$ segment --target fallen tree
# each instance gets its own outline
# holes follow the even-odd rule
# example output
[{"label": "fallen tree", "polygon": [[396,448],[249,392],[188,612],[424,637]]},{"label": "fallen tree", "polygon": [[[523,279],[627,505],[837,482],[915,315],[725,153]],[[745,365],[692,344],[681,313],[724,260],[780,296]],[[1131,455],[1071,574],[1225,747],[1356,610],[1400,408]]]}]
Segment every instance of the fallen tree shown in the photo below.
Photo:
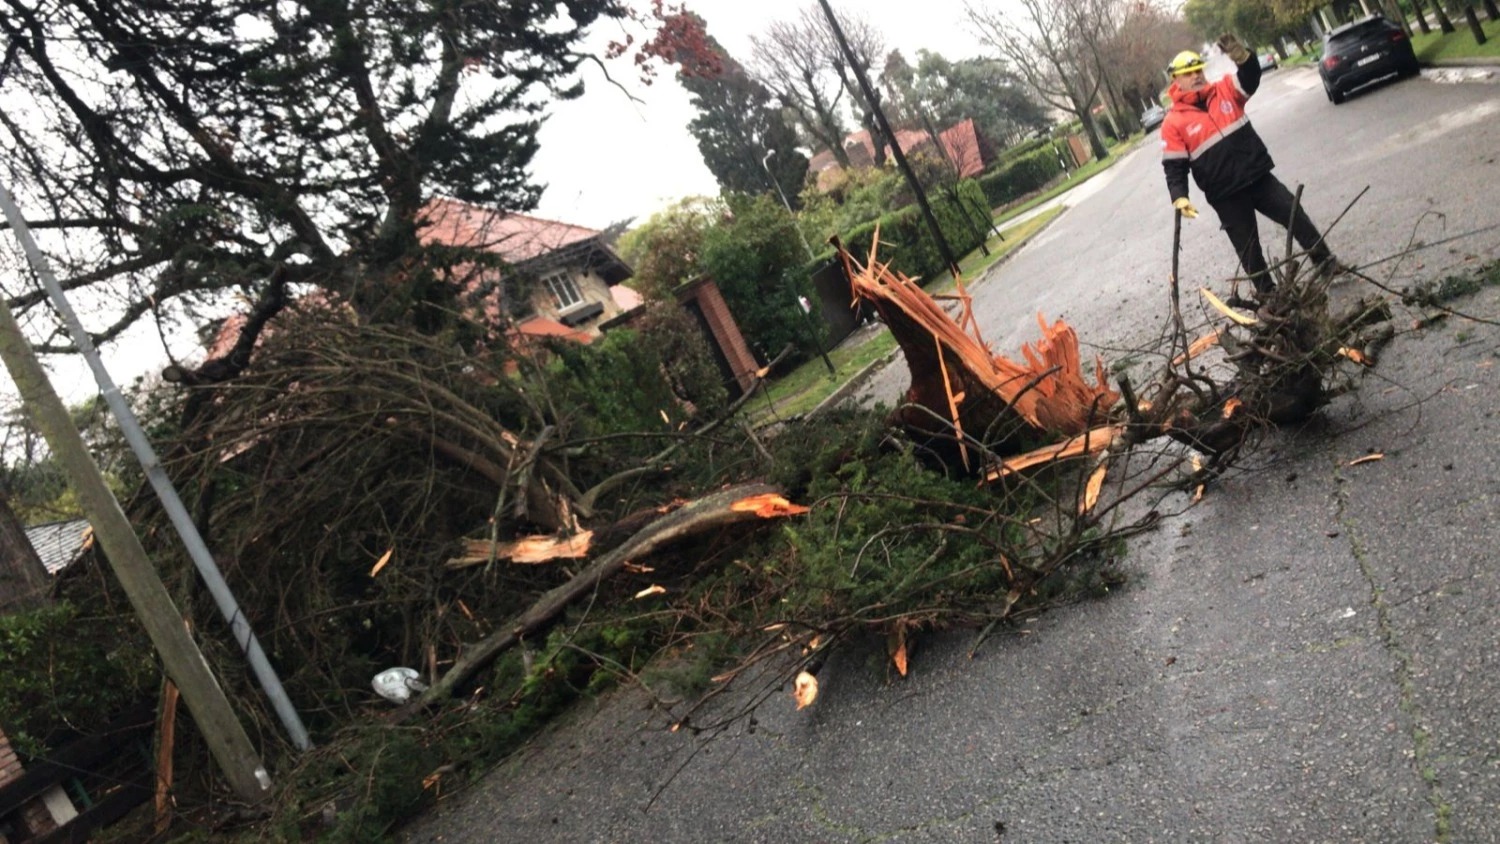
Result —
[{"label": "fallen tree", "polygon": [[[729,422],[734,409],[646,429],[644,419],[676,408],[670,395],[652,396],[623,428],[619,395],[598,421],[567,385],[567,366],[530,365],[501,378],[492,362],[398,329],[340,323],[279,332],[256,366],[214,391],[172,470],[190,481],[206,531],[286,671],[293,699],[312,712],[323,749],[295,764],[286,805],[313,824],[326,800],[351,822],[380,833],[430,797],[447,770],[485,764],[571,700],[614,682],[640,682],[683,729],[711,733],[752,711],[714,712],[699,706],[737,677],[763,684],[756,705],[803,671],[814,680],[828,654],[855,635],[882,635],[895,673],[908,671],[922,631],[963,625],[983,631],[1071,596],[1109,586],[1119,537],[1157,523],[1157,506],[1126,507],[1166,481],[1196,486],[1231,467],[1243,447],[1269,425],[1305,418],[1372,362],[1391,331],[1388,300],[1360,299],[1329,315],[1327,282],[1282,265],[1282,291],[1253,314],[1205,298],[1193,334],[1180,326],[1150,349],[1160,362],[1109,385],[1099,359],[1086,369],[1072,328],[1043,321],[1041,339],[1014,360],[993,354],[974,326],[966,293],[938,300],[873,261],[865,268],[845,254],[858,293],[865,289],[907,353],[915,388],[892,416],[837,410],[763,440]],[[370,690],[369,677],[392,665],[411,665],[431,687],[415,706],[394,711]],[[209,614],[188,602],[211,649],[224,647]],[[169,549],[161,557],[180,590],[188,579]],[[667,681],[655,674],[676,663],[690,678]],[[744,501],[772,504],[771,511],[735,510]],[[225,682],[244,692],[249,683],[231,670]],[[191,782],[192,765],[177,765],[178,782]],[[193,753],[191,735],[179,738],[179,754]],[[802,705],[817,687],[802,681]]]}]

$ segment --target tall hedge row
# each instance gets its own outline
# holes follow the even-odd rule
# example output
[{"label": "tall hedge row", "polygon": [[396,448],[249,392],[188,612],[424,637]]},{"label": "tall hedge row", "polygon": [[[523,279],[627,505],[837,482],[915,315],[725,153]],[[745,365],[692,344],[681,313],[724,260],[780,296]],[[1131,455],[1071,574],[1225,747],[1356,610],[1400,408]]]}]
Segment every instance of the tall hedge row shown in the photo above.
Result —
[{"label": "tall hedge row", "polygon": [[[879,259],[890,262],[893,269],[911,277],[929,281],[946,273],[946,266],[917,205],[911,205],[853,229],[843,235],[843,243],[857,259],[863,261],[868,253],[878,225],[880,242]],[[974,180],[964,180],[958,184],[955,194],[945,191],[935,192],[928,198],[939,226],[955,257],[959,258],[979,246],[988,235],[990,222],[989,206],[985,194]]]},{"label": "tall hedge row", "polygon": [[1040,188],[1063,171],[1060,156],[1070,154],[1061,148],[1063,142],[1052,142],[1020,157],[996,170],[981,176],[977,181],[991,207],[999,207]]}]

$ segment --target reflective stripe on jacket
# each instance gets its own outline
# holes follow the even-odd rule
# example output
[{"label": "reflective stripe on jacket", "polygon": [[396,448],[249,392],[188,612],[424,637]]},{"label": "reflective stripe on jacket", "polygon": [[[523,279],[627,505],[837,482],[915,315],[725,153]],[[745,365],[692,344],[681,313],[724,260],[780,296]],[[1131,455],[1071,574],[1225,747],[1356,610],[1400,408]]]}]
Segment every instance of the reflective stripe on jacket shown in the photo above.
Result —
[{"label": "reflective stripe on jacket", "polygon": [[1206,200],[1211,204],[1243,188],[1271,171],[1275,165],[1264,143],[1250,123],[1245,111],[1245,104],[1258,87],[1260,76],[1259,62],[1252,56],[1235,74],[1227,75],[1206,88],[1190,93],[1182,91],[1175,81],[1167,91],[1173,102],[1159,130],[1167,183],[1172,200],[1188,196],[1187,176],[1190,171]]}]

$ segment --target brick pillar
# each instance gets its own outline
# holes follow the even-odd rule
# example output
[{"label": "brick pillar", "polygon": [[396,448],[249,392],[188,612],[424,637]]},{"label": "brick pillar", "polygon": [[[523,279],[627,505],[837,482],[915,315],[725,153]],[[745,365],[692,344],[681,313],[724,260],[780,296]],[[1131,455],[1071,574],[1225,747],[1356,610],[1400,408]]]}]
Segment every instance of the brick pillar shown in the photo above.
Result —
[{"label": "brick pillar", "polygon": [[0,730],[0,786],[4,786],[20,776],[23,771],[20,761],[2,730]]},{"label": "brick pillar", "polygon": [[742,392],[750,390],[755,384],[755,372],[759,369],[759,365],[739,329],[729,308],[716,284],[709,278],[700,278],[679,288],[676,295],[679,303],[695,302],[716,344],[724,356],[734,377]]},{"label": "brick pillar", "polygon": [[1083,137],[1075,134],[1067,136],[1067,142],[1076,166],[1081,166],[1092,159],[1092,151],[1091,147],[1087,145]]}]

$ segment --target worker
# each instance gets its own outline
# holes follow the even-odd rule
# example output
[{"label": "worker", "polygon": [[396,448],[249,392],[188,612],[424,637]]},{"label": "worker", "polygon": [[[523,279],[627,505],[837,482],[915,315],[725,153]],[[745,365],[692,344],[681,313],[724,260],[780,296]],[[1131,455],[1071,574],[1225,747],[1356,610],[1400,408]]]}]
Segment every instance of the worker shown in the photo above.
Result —
[{"label": "worker", "polygon": [[1246,103],[1259,87],[1261,72],[1259,61],[1233,34],[1220,36],[1217,45],[1237,65],[1237,72],[1210,83],[1204,78],[1205,61],[1196,52],[1182,51],[1169,64],[1171,105],[1160,130],[1165,176],[1173,205],[1184,218],[1193,219],[1199,213],[1189,198],[1188,176],[1190,172],[1208,204],[1214,208],[1244,270],[1261,300],[1275,287],[1259,239],[1256,212],[1283,226],[1290,220],[1291,233],[1299,245],[1307,251],[1318,272],[1326,278],[1341,269],[1321,235],[1285,185],[1272,174],[1274,164],[1266,146],[1245,114]]}]

